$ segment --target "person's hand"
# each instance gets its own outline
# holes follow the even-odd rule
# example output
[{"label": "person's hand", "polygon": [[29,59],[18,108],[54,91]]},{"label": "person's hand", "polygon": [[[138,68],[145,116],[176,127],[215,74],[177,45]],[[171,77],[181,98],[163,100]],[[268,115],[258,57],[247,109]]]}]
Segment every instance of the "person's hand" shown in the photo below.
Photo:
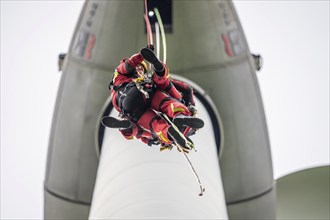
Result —
[{"label": "person's hand", "polygon": [[154,48],[155,50],[154,45],[150,44],[152,45],[148,45],[145,47],[153,51],[154,53]]},{"label": "person's hand", "polygon": [[188,103],[188,108],[191,113],[192,116],[195,116],[197,114],[197,110],[194,105],[193,105],[190,103]]}]

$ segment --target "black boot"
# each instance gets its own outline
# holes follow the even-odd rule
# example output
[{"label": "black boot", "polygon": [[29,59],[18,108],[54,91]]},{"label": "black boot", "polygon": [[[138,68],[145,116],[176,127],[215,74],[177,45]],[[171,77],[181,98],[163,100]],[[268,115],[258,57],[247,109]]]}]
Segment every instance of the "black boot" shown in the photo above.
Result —
[{"label": "black boot", "polygon": [[110,128],[127,129],[131,127],[132,126],[130,121],[126,120],[119,120],[113,117],[107,116],[106,116],[101,119],[101,123],[105,126]]},{"label": "black boot", "polygon": [[175,130],[171,125],[168,129],[168,133],[170,137],[175,143],[184,148],[188,150],[190,150],[192,149],[188,147],[186,142],[185,138],[181,136],[183,134],[181,134]]},{"label": "black boot", "polygon": [[155,55],[153,51],[148,48],[142,48],[140,52],[143,58],[152,64],[153,64],[154,68],[156,72],[160,73],[164,72],[164,68],[162,63],[158,60],[157,56]]},{"label": "black boot", "polygon": [[201,119],[196,117],[190,116],[186,116],[181,114],[174,117],[173,122],[177,127],[183,126],[187,126],[193,128],[197,128],[195,129],[202,128],[204,125],[204,121]]}]

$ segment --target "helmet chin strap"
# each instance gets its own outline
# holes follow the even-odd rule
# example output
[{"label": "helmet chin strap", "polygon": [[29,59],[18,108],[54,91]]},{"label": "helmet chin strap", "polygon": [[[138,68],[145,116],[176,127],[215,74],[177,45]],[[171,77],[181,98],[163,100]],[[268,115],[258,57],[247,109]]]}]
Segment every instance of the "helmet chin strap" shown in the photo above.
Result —
[{"label": "helmet chin strap", "polygon": [[144,78],[145,72],[144,74],[144,69],[142,68],[143,69],[138,69],[140,70],[136,69],[137,74],[139,78]]}]

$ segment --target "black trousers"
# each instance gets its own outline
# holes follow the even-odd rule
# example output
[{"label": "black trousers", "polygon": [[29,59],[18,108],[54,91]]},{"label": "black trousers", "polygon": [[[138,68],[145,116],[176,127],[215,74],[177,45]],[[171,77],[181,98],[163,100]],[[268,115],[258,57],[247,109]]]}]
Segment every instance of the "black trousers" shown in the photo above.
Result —
[{"label": "black trousers", "polygon": [[131,120],[135,122],[137,122],[142,115],[150,106],[150,104],[148,100],[146,100],[145,96],[139,91],[135,85],[127,85],[117,90],[117,102],[125,116],[129,118]]}]

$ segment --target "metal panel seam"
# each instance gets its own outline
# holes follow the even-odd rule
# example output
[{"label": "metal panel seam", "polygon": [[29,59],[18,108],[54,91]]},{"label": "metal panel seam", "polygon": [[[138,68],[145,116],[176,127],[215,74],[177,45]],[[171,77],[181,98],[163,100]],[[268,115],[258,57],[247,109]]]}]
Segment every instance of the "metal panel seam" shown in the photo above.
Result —
[{"label": "metal panel seam", "polygon": [[273,190],[275,189],[275,181],[274,181],[270,188],[266,189],[265,191],[253,196],[239,200],[235,201],[228,202],[225,204],[229,205],[233,205],[246,202],[259,198],[269,193]]},{"label": "metal panel seam", "polygon": [[83,202],[84,201],[73,200],[57,194],[53,192],[49,189],[46,187],[44,187],[44,190],[53,196],[59,199],[64,200],[68,202],[82,205],[89,206],[91,205],[91,203]]}]

